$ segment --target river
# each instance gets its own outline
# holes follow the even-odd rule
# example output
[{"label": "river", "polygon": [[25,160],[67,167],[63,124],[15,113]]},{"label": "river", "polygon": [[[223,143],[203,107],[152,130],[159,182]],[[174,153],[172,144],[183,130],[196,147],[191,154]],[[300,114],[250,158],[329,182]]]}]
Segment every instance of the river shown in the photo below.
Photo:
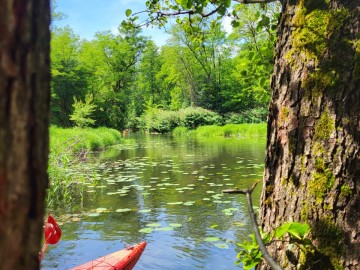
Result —
[{"label": "river", "polygon": [[[110,148],[80,166],[75,166],[68,172],[78,179],[81,192],[72,206],[63,205],[61,220],[62,237],[59,243],[49,248],[42,263],[42,269],[68,269],[88,261],[142,241],[147,241],[147,246],[135,269],[140,270],[162,269],[179,270],[212,269],[242,269],[241,265],[235,265],[236,256],[240,249],[235,243],[245,240],[251,232],[245,197],[241,195],[230,195],[222,194],[222,190],[232,188],[246,188],[251,186],[254,181],[262,177],[265,152],[265,138],[251,138],[204,139],[188,138],[178,138],[167,135],[151,135],[131,134],[127,137],[128,143]],[[253,192],[254,205],[258,205],[261,189],[260,184]]]}]

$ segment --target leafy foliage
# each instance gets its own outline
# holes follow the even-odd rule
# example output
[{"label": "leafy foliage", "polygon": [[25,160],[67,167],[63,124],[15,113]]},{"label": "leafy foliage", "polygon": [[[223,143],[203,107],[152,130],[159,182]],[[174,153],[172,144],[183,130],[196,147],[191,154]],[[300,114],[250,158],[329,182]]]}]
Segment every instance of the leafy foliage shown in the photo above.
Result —
[{"label": "leafy foliage", "polygon": [[[278,227],[270,234],[266,234],[261,231],[261,236],[265,245],[269,243],[275,239],[282,240],[289,236],[289,248],[294,243],[301,246],[306,249],[312,249],[312,243],[307,237],[310,232],[310,226],[305,223],[292,222],[288,222]],[[251,242],[246,240],[242,243],[237,244],[243,249],[238,255],[238,259],[237,263],[243,263],[244,269],[252,269],[258,264],[262,261],[262,254],[256,241],[255,234],[249,235]]]},{"label": "leafy foliage", "polygon": [[[256,241],[256,239],[254,234],[250,234],[249,236],[251,240],[251,242],[244,240],[243,243],[238,243],[238,246],[242,248],[243,250],[239,252],[237,256],[238,260],[235,264],[243,263],[244,270],[245,269],[252,269],[258,264],[262,261],[262,254]],[[262,238],[265,244],[269,243],[269,236],[262,233]]]},{"label": "leafy foliage", "polygon": [[[212,16],[202,17],[194,13],[208,12],[207,1],[177,1],[174,5],[167,7],[169,12],[175,8],[186,8],[192,12],[189,17],[181,17],[169,30],[171,36],[166,45],[160,48],[152,41],[141,35],[141,28],[129,28],[126,23],[120,26],[117,33],[106,31],[97,33],[93,40],[81,40],[70,27],[52,28],[51,58],[52,62],[52,90],[51,123],[64,127],[71,126],[71,118],[80,119],[80,100],[85,100],[86,95],[92,95],[94,106],[91,113],[91,121],[77,124],[113,127],[117,129],[134,128],[142,128],[156,132],[166,132],[177,126],[195,128],[202,125],[223,124],[225,119],[226,123],[256,123],[266,120],[266,110],[270,94],[269,81],[272,64],[274,33],[274,25],[277,21],[277,5],[256,5],[252,6],[234,5],[231,12],[227,9],[231,1],[214,1],[214,6],[218,7],[216,11],[219,15],[227,14],[232,17],[233,33],[225,32],[220,17]],[[165,11],[167,3],[152,1],[147,1],[149,11]],[[129,21],[135,23],[138,14],[129,9],[125,11]],[[167,16],[161,16],[154,21],[165,23]],[[179,111],[179,117],[168,111]],[[194,108],[201,108],[215,113],[205,112]],[[85,101],[82,107],[87,108]],[[151,107],[147,104],[151,99]],[[75,107],[79,108],[74,112]]]},{"label": "leafy foliage", "polygon": [[74,121],[77,126],[81,128],[95,124],[95,120],[90,118],[90,116],[94,111],[96,107],[96,105],[92,104],[93,100],[93,99],[92,95],[87,95],[85,98],[85,102],[80,101],[82,100],[77,100],[75,96],[73,105],[74,109],[73,114],[70,116],[70,120]]}]

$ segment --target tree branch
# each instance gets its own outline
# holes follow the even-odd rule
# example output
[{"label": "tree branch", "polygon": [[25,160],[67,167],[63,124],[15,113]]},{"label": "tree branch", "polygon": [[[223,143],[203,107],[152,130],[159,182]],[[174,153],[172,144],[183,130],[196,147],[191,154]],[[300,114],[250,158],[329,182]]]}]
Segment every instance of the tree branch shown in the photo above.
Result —
[{"label": "tree branch", "polygon": [[246,190],[223,190],[223,193],[236,194],[245,194],[247,199],[247,205],[251,220],[251,224],[252,224],[256,240],[258,244],[264,258],[269,265],[275,270],[282,270],[281,266],[272,258],[268,252],[262,239],[261,236],[256,218],[256,215],[253,209],[251,195],[252,192],[256,186],[260,181],[260,180],[256,182],[255,182],[252,187]]},{"label": "tree branch", "polygon": [[277,1],[282,2],[282,0],[234,0],[232,1],[237,2],[241,4],[249,4],[260,3],[264,3],[277,2],[279,2]]}]

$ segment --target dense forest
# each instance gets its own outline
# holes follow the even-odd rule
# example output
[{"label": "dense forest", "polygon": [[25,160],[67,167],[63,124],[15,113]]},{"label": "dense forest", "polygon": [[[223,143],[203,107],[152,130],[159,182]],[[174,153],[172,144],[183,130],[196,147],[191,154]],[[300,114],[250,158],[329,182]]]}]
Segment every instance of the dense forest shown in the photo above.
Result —
[{"label": "dense forest", "polygon": [[[130,128],[134,129],[143,128],[148,129],[149,114],[166,115],[191,107],[220,116],[206,124],[260,122],[266,120],[270,95],[270,75],[273,65],[273,48],[275,40],[275,31],[279,13],[279,5],[241,5],[237,7],[238,20],[232,22],[233,32],[229,33],[223,29],[221,18],[212,17],[192,21],[192,28],[185,24],[175,24],[167,30],[171,37],[160,49],[151,38],[142,35],[141,28],[129,28],[120,25],[116,34],[110,31],[98,32],[92,40],[84,40],[68,26],[60,27],[52,26],[51,53],[51,71],[52,75],[51,90],[51,124],[63,127],[78,126],[104,126],[120,129]],[[156,131],[169,131],[165,129]]]}]

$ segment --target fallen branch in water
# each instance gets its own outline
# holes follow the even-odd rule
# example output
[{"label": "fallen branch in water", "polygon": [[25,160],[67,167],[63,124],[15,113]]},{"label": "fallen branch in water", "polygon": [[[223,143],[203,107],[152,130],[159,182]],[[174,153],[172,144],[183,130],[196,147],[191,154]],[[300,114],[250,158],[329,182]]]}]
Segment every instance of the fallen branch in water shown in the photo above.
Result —
[{"label": "fallen branch in water", "polygon": [[252,224],[256,240],[260,250],[266,262],[275,270],[282,270],[281,266],[271,257],[267,250],[263,241],[259,230],[255,212],[254,212],[252,203],[251,194],[257,185],[260,181],[260,180],[253,184],[251,188],[244,190],[238,190],[230,189],[221,191],[224,193],[233,194],[242,194],[246,195],[247,201],[248,210],[250,215],[251,224]]}]

